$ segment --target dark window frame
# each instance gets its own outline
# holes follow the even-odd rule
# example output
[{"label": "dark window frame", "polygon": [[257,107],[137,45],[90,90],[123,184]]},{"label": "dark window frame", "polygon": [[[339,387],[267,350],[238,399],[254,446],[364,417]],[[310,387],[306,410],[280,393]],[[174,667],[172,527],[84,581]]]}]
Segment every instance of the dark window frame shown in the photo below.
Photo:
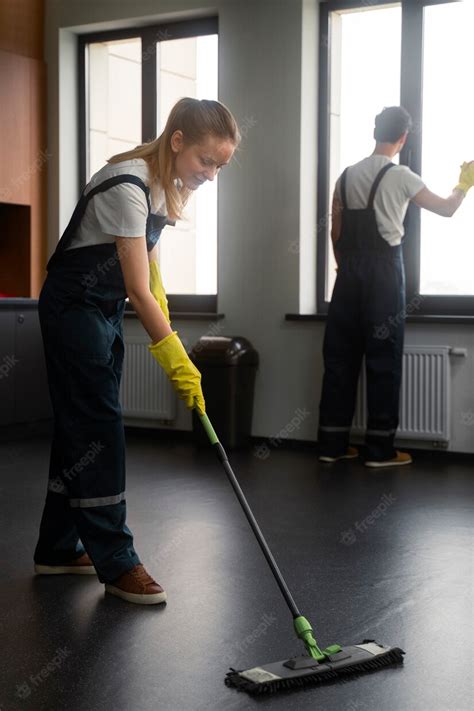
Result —
[{"label": "dark window frame", "polygon": [[[78,151],[79,155],[79,185],[81,193],[87,183],[86,154],[87,147],[86,124],[86,51],[89,43],[141,38],[142,45],[142,143],[157,138],[157,84],[156,61],[156,43],[162,40],[181,39],[196,36],[218,34],[218,17],[213,15],[179,22],[171,22],[84,34],[78,35],[78,77],[79,137]],[[217,313],[217,294],[167,294],[169,309],[175,313]]]},{"label": "dark window frame", "polygon": [[[319,314],[327,314],[329,303],[325,297],[327,252],[330,242],[327,234],[329,195],[328,177],[329,173],[329,140],[330,33],[329,29],[330,13],[334,11],[366,8],[368,3],[357,0],[330,0],[320,4],[319,55],[318,157],[317,188],[317,307]],[[461,0],[397,0],[402,9],[400,102],[410,113],[416,126],[420,126],[420,130],[409,134],[408,139],[400,155],[400,164],[408,165],[414,172],[421,174],[422,117],[423,51],[423,11],[426,6],[453,3]],[[410,201],[405,220],[405,235],[403,247],[406,275],[406,292],[407,304],[417,303],[416,313],[420,315],[440,315],[465,316],[474,314],[474,296],[448,295],[420,295],[420,209]],[[370,7],[394,4],[387,0],[371,0]]]}]

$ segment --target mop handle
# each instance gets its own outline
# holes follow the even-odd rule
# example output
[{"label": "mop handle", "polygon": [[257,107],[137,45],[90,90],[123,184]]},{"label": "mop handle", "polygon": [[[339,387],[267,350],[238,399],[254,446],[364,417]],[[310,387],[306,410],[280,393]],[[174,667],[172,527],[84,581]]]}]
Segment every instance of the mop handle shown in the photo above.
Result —
[{"label": "mop handle", "polygon": [[300,617],[301,615],[272,554],[254,516],[238,482],[228,460],[227,455],[207,415],[198,413],[199,416],[211,443],[215,446],[219,458],[223,465],[227,475],[260,546],[293,617]]}]

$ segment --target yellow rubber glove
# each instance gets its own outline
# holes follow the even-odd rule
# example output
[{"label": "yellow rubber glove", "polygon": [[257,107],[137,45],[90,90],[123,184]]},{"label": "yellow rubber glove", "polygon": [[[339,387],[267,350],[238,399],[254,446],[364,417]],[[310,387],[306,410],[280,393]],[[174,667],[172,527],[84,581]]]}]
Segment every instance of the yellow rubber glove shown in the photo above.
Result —
[{"label": "yellow rubber glove", "polygon": [[176,331],[175,331],[156,343],[147,346],[155,359],[166,372],[176,390],[179,397],[184,400],[187,407],[191,409],[195,407],[201,415],[205,413],[205,402],[201,387],[201,374],[190,359]]},{"label": "yellow rubber glove", "polygon": [[169,323],[170,323],[170,319],[166,294],[164,289],[161,277],[160,269],[157,261],[154,260],[149,262],[150,286],[150,290],[155,298]]},{"label": "yellow rubber glove", "polygon": [[474,185],[474,160],[469,162],[463,162],[461,167],[461,171],[459,177],[459,182],[455,187],[461,190],[466,194],[470,188]]}]

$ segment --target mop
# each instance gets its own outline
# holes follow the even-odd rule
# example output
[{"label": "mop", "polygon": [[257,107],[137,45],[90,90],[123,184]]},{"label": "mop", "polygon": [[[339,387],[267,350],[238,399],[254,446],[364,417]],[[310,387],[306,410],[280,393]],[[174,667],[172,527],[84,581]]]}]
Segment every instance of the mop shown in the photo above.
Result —
[{"label": "mop", "polygon": [[305,647],[307,653],[281,661],[265,664],[244,670],[230,669],[224,680],[226,685],[254,694],[310,685],[337,679],[343,676],[373,671],[392,664],[402,663],[405,652],[398,647],[392,647],[380,644],[374,640],[364,639],[361,643],[345,646],[334,644],[321,649],[316,642],[310,622],[300,613],[235,476],[229,462],[225,451],[217,436],[207,415],[199,414],[200,419],[232,486],[293,617],[294,631]]}]

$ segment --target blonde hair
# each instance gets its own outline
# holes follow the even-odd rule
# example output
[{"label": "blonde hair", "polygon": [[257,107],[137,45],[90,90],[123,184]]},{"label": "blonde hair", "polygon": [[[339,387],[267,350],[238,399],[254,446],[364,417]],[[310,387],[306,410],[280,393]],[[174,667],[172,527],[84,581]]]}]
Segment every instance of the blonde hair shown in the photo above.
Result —
[{"label": "blonde hair", "polygon": [[218,101],[204,99],[200,100],[184,96],[172,108],[163,131],[156,139],[142,144],[130,150],[116,154],[107,159],[107,163],[114,163],[134,158],[142,158],[148,163],[150,179],[150,190],[153,202],[157,203],[158,192],[161,186],[165,193],[167,214],[171,220],[180,219],[184,207],[193,191],[182,185],[178,188],[172,178],[175,156],[171,148],[171,136],[177,130],[182,130],[184,142],[188,145],[200,143],[208,135],[230,140],[237,147],[240,142],[241,137],[237,123],[228,108]]}]

